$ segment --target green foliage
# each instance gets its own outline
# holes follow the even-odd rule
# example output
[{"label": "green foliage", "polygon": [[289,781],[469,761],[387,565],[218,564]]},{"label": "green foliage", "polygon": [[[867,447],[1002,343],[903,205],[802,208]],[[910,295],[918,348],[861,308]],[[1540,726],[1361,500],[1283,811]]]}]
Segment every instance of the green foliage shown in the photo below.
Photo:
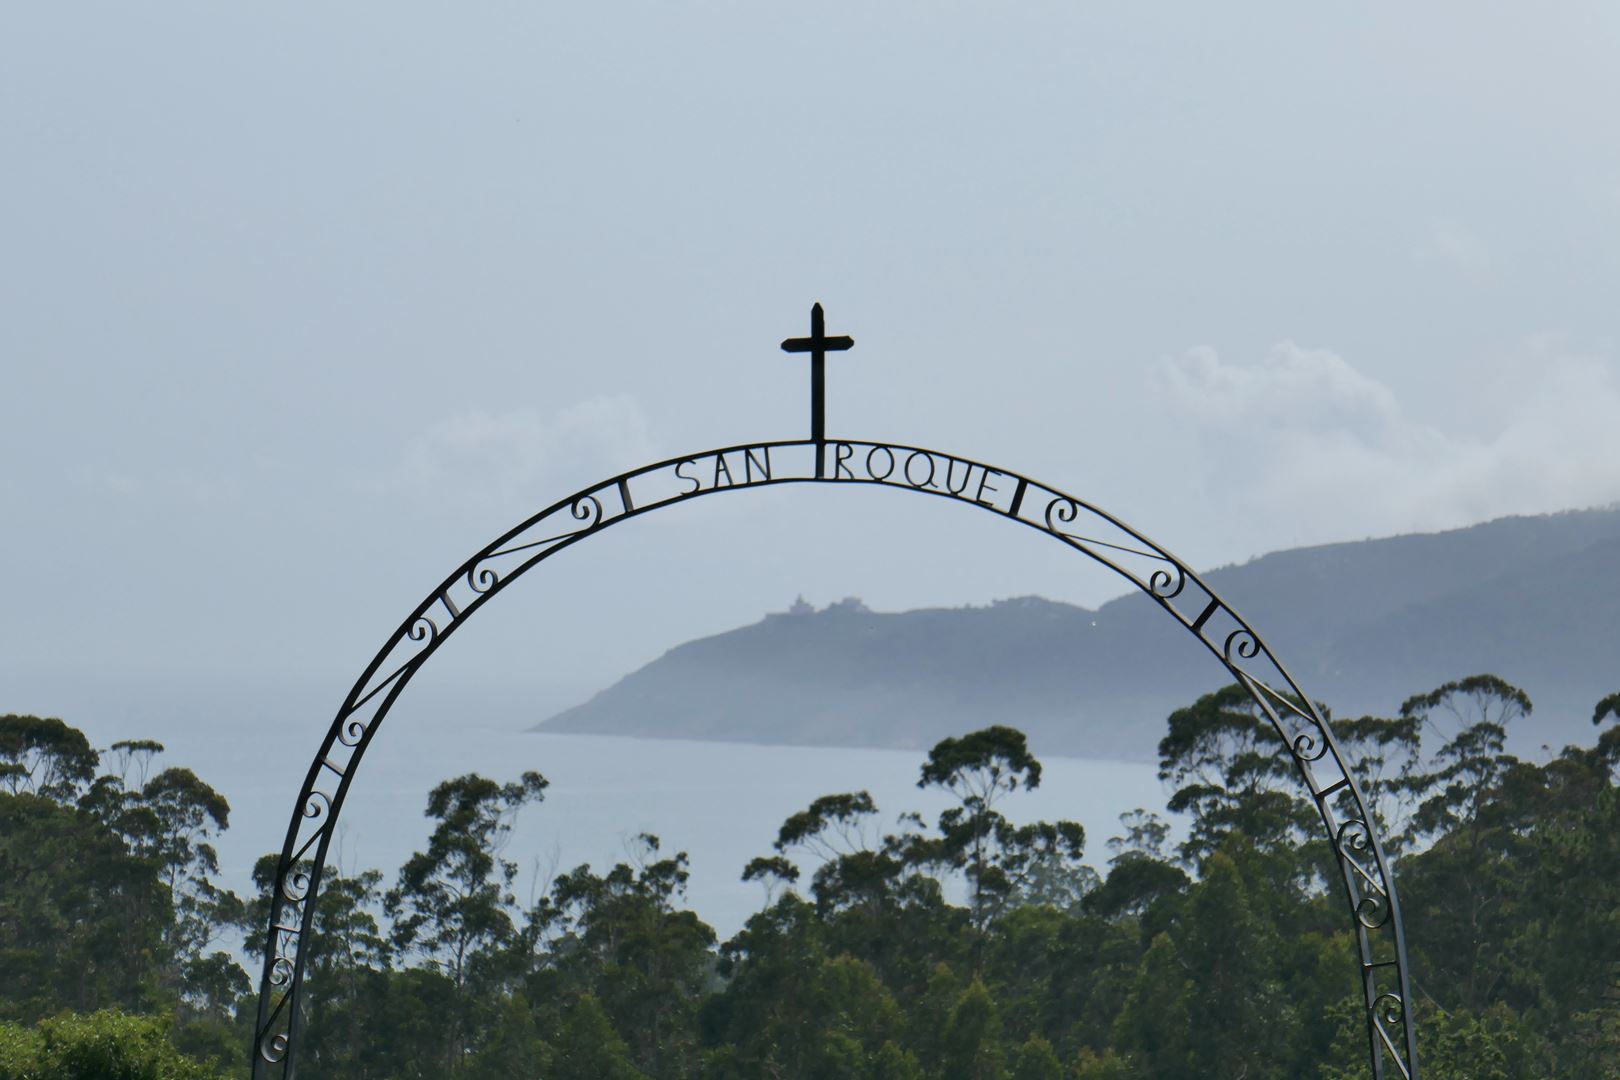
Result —
[{"label": "green foliage", "polygon": [[1515,759],[1504,752],[1507,727],[1513,721],[1532,712],[1532,704],[1524,692],[1493,675],[1476,675],[1409,698],[1401,707],[1401,716],[1416,719],[1438,732],[1437,717],[1447,713],[1456,727],[1437,752],[1432,770],[1412,778],[1417,790],[1427,793],[1412,820],[1412,837],[1432,837],[1464,828],[1473,840],[1480,822],[1480,810]]},{"label": "green foliage", "polygon": [[1002,796],[1021,787],[1032,789],[1039,786],[1042,770],[1039,761],[1029,752],[1025,735],[1014,728],[996,725],[956,738],[946,738],[932,748],[922,769],[918,787],[937,786],[948,789],[965,803],[976,802],[988,808]]},{"label": "green foliage", "polygon": [[869,1080],[923,1080],[924,1074],[915,1056],[892,1041],[882,1044],[872,1064],[869,1074]]},{"label": "green foliage", "polygon": [[1136,1080],[1141,1075],[1129,1058],[1109,1049],[1100,1056],[1089,1048],[1082,1048],[1073,1073],[1074,1080]]},{"label": "green foliage", "polygon": [[5,992],[0,997],[0,1015],[29,1022],[63,1009],[84,1011],[110,1006],[139,1011],[157,1004],[163,943],[172,917],[157,866],[134,855],[119,834],[90,813],[28,792],[0,797],[0,969],[5,972]]},{"label": "green foliage", "polygon": [[12,794],[30,792],[44,797],[66,801],[77,795],[92,779],[99,764],[99,755],[90,746],[85,736],[59,719],[15,714],[0,715],[0,780]]},{"label": "green foliage", "polygon": [[[8,991],[0,997],[0,1016],[30,1021],[64,1009],[87,1011],[109,1006],[138,1011],[173,1008],[185,1025],[226,1022],[247,984],[245,975],[229,956],[212,947],[219,935],[241,920],[241,901],[210,882],[219,867],[209,840],[228,823],[226,801],[187,769],[168,769],[136,789],[126,788],[123,775],[94,775],[101,758],[81,733],[58,720],[13,715],[0,718],[0,758],[10,791],[0,795],[0,959],[8,975]],[[136,757],[144,768],[162,746],[139,740],[119,744],[114,754],[125,770]]]},{"label": "green foliage", "polygon": [[1038,788],[1043,768],[1029,751],[1024,733],[999,725],[937,743],[922,768],[918,787],[940,787],[959,802],[939,815],[937,841],[902,846],[917,862],[933,862],[963,872],[970,888],[970,920],[976,934],[973,962],[976,971],[982,962],[983,937],[993,922],[1018,903],[1043,903],[1075,908],[1096,881],[1096,873],[1080,866],[1085,840],[1083,827],[1073,821],[1041,822],[1016,827],[996,808],[1010,793]]},{"label": "green foliage", "polygon": [[1463,1011],[1426,1017],[1423,1063],[1427,1075],[1435,1080],[1516,1080],[1536,1074],[1536,1035],[1505,1006],[1496,1004],[1477,1017]]},{"label": "green foliage", "polygon": [[573,1003],[567,1011],[553,1051],[550,1077],[554,1080],[639,1080],[643,1076],[632,1063],[629,1048],[614,1028],[601,1004],[594,995],[586,994]]},{"label": "green foliage", "polygon": [[1204,863],[1202,879],[1191,890],[1182,917],[1172,932],[1180,965],[1190,976],[1176,1011],[1187,1018],[1181,1038],[1188,1049],[1173,1065],[1171,1070],[1187,1076],[1245,1076],[1260,1079],[1287,1076],[1287,1045],[1274,1037],[1277,1030],[1295,1032],[1298,1026],[1282,981],[1282,944],[1275,925],[1255,905],[1237,861],[1222,849]]},{"label": "green foliage", "polygon": [[[441,783],[428,798],[429,839],[386,891],[379,870],[325,874],[305,954],[309,1016],[298,1068],[304,1080],[542,1076],[557,1080],[1196,1080],[1218,1076],[1341,1080],[1368,1075],[1367,1006],[1358,996],[1356,948],[1286,747],[1246,694],[1231,686],[1171,714],[1159,768],[1190,831],[1172,852],[1170,826],[1144,809],[1123,815],[1103,877],[1083,862],[1085,835],[1074,823],[1015,820],[1017,794],[1039,785],[1041,768],[1018,731],[998,726],[940,742],[923,763],[919,781],[953,800],[934,822],[903,813],[887,828],[867,792],[824,795],[782,824],[773,850],[748,862],[741,876],[767,886],[763,907],[726,943],[683,904],[689,862],[646,835],[617,866],[565,871],[524,911],[512,893],[517,868],[499,856],[517,813],[542,800],[547,782],[532,772],[509,784],[470,774]],[[1394,834],[1410,946],[1425,1077],[1620,1079],[1620,786],[1620,723],[1540,764],[1504,753],[1507,726],[1530,710],[1528,696],[1494,676],[1471,676],[1409,699],[1395,717],[1363,717],[1336,726],[1382,832]],[[62,722],[6,716],[0,735],[0,1078],[240,1076],[253,1002],[246,973],[214,942],[231,926],[263,927],[277,860],[269,855],[254,869],[259,895],[246,905],[218,887],[214,842],[230,820],[226,800],[188,769],[152,769],[161,745],[128,739],[101,755]],[[1620,717],[1620,694],[1595,709],[1596,723]]]},{"label": "green foliage", "polygon": [[696,1023],[702,997],[712,981],[714,932],[691,912],[675,909],[688,877],[686,853],[660,859],[658,838],[645,835],[632,863],[621,863],[600,876],[584,865],[556,879],[551,892],[530,915],[535,935],[550,942],[547,957],[526,957],[541,964],[530,980],[537,1001],[548,987],[552,993],[589,991],[629,1047],[631,1063],[651,1076],[684,1075],[696,1069],[699,1058]]},{"label": "green foliage", "polygon": [[1154,937],[1143,958],[1132,987],[1116,1020],[1112,1041],[1121,1051],[1137,1054],[1151,1075],[1164,1077],[1168,1080],[1198,1075],[1188,1070],[1193,1048],[1188,1041],[1191,1021],[1187,1006],[1194,996],[1187,966],[1182,962],[1175,942],[1167,932]]},{"label": "green foliage", "polygon": [[795,846],[807,847],[826,860],[860,846],[855,837],[862,821],[876,812],[876,806],[869,793],[863,792],[823,796],[813,801],[808,809],[791,815],[781,827],[774,846],[779,852]]},{"label": "green foliage", "polygon": [[480,1046],[468,1062],[466,1072],[470,1080],[509,1080],[513,1077],[551,1075],[554,1051],[542,1038],[534,1012],[523,992],[515,992],[498,1003],[495,1014]]},{"label": "green foliage", "polygon": [[1421,742],[1422,717],[1408,714],[1395,717],[1366,716],[1353,719],[1332,721],[1343,754],[1348,760],[1387,854],[1394,858],[1406,849],[1406,838],[1403,834],[1413,795],[1422,785],[1416,778],[1421,767]]},{"label": "green foliage", "polygon": [[[1445,1013],[1427,1009],[1421,1017],[1422,1045],[1420,1053],[1423,1076],[1429,1080],[1535,1080],[1550,1076],[1567,1077],[1573,1080],[1606,1080],[1604,1071],[1549,1071],[1547,1050],[1541,1037],[1505,1006],[1498,1005],[1478,1015],[1465,1011]],[[1337,1059],[1321,1068],[1321,1080],[1361,1080],[1367,1075],[1365,1022],[1359,1007],[1336,1009],[1340,1019]]]},{"label": "green foliage", "polygon": [[1002,1027],[998,1011],[988,990],[982,982],[975,980],[961,996],[951,1014],[941,1041],[942,1074],[967,1080],[1004,1080],[1005,1074]]},{"label": "green foliage", "polygon": [[1050,1043],[1038,1035],[1033,1035],[1018,1048],[1008,1080],[1064,1080],[1063,1066]]},{"label": "green foliage", "polygon": [[1159,744],[1160,779],[1177,787],[1167,804],[1171,811],[1190,815],[1191,828],[1179,851],[1185,863],[1195,865],[1214,850],[1226,835],[1237,830],[1268,849],[1292,849],[1312,824],[1311,811],[1300,796],[1292,762],[1270,722],[1251,695],[1240,686],[1234,685],[1204,696],[1191,705],[1170,714],[1167,735]]},{"label": "green foliage", "polygon": [[0,1080],[212,1080],[223,1075],[181,1053],[171,1041],[168,1022],[161,1018],[129,1015],[107,1009],[83,1015],[68,1014],[43,1020],[32,1030],[10,1023],[0,1023]]},{"label": "green foliage", "polygon": [[1617,723],[1600,734],[1595,753],[1612,768],[1620,768],[1620,691],[1603,698],[1594,709],[1593,725],[1601,725],[1606,718],[1613,718]]},{"label": "green foliage", "polygon": [[430,793],[426,815],[436,821],[426,852],[414,854],[400,872],[399,883],[384,899],[393,922],[395,946],[420,952],[431,966],[449,976],[458,987],[464,987],[483,954],[511,940],[515,932],[513,917],[515,900],[509,891],[517,873],[516,865],[495,855],[519,810],[542,799],[548,782],[536,772],[526,772],[520,781],[503,785],[472,773],[440,784]]}]

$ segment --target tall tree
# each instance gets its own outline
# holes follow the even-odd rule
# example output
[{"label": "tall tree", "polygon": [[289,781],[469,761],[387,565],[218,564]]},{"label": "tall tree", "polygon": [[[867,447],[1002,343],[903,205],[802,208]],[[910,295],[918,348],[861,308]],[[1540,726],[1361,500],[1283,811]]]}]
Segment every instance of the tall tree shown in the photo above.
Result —
[{"label": "tall tree", "polygon": [[[363,870],[348,876],[329,866],[323,873],[319,899],[315,906],[310,938],[304,945],[306,1001],[311,1005],[299,1070],[320,1077],[374,1080],[398,1074],[395,1044],[400,1043],[397,1019],[390,1019],[389,998],[408,991],[412,985],[403,981],[388,987],[393,949],[378,917],[382,906],[381,871]],[[258,895],[246,908],[244,926],[253,941],[268,922],[279,855],[269,853],[258,860],[252,872]]]},{"label": "tall tree", "polygon": [[1606,718],[1613,718],[1617,723],[1600,734],[1596,750],[1609,764],[1612,769],[1620,769],[1620,691],[1609,695],[1599,701],[1594,710],[1592,721],[1594,726],[1601,725]]},{"label": "tall tree", "polygon": [[449,1018],[451,1034],[448,1067],[452,1073],[459,1071],[466,1054],[472,1007],[469,983],[515,941],[517,904],[511,889],[517,873],[517,864],[499,857],[519,810],[542,800],[548,783],[539,773],[530,771],[506,785],[471,773],[439,784],[430,793],[425,814],[435,822],[426,851],[414,854],[401,869],[397,885],[385,895],[385,909],[393,921],[394,944],[402,950],[421,956],[429,968],[446,976],[456,992],[456,1007]]},{"label": "tall tree", "polygon": [[1501,951],[1503,903],[1514,892],[1516,873],[1507,851],[1508,834],[1497,827],[1488,809],[1499,795],[1501,782],[1518,763],[1504,748],[1508,724],[1531,711],[1531,702],[1522,690],[1493,675],[1483,674],[1449,682],[1403,702],[1400,715],[1418,719],[1432,736],[1441,740],[1426,769],[1413,777],[1412,785],[1421,800],[1405,836],[1409,847],[1429,843],[1424,859],[1403,870],[1403,887],[1414,896],[1409,903],[1409,932],[1430,972],[1430,995],[1443,999],[1444,1008],[1479,1009],[1498,992],[1505,976]]},{"label": "tall tree", "polygon": [[83,733],[58,719],[16,714],[0,715],[0,780],[12,794],[28,792],[65,802],[77,796],[92,780],[99,765],[99,754],[92,748]]},{"label": "tall tree", "polygon": [[714,931],[690,911],[676,909],[689,875],[686,853],[660,858],[658,838],[643,834],[631,860],[599,876],[587,865],[560,876],[533,915],[539,942],[550,944],[555,978],[535,983],[560,988],[588,987],[629,1046],[633,1065],[652,1077],[689,1076],[699,1059],[694,1019],[714,972]]},{"label": "tall tree", "polygon": [[1504,751],[1508,725],[1532,712],[1532,704],[1526,692],[1489,673],[1452,681],[1430,691],[1410,697],[1401,705],[1401,717],[1416,720],[1443,741],[1434,755],[1430,771],[1413,776],[1412,786],[1424,796],[1413,818],[1410,839],[1414,841],[1461,828],[1473,835],[1480,825],[1479,810],[1515,758]]},{"label": "tall tree", "polygon": [[0,794],[0,969],[6,973],[0,991],[0,1017],[30,1021],[63,1009],[87,1011],[109,1006],[139,1012],[160,1002],[158,969],[171,920],[167,892],[153,863],[131,855],[122,837],[99,818],[72,805],[26,791],[19,794]]},{"label": "tall tree", "polygon": [[1422,782],[1417,779],[1422,767],[1421,733],[1422,717],[1409,713],[1394,717],[1368,716],[1333,721],[1335,734],[1363,796],[1374,827],[1387,854],[1397,858],[1403,851],[1413,809],[1413,799]]},{"label": "tall tree", "polygon": [[942,1075],[963,1080],[1006,1080],[1006,1062],[1001,1021],[995,1003],[982,981],[974,980],[958,999],[942,1036]]},{"label": "tall tree", "polygon": [[1171,712],[1166,735],[1159,745],[1159,779],[1176,787],[1168,802],[1169,810],[1191,816],[1190,833],[1179,849],[1183,860],[1191,867],[1213,852],[1229,832],[1241,831],[1263,849],[1292,850],[1313,820],[1310,809],[1299,796],[1294,761],[1267,717],[1244,687],[1234,684],[1199,698],[1193,705]]},{"label": "tall tree", "polygon": [[943,811],[938,820],[940,858],[965,874],[969,888],[971,925],[980,940],[996,917],[1018,899],[1076,905],[1081,895],[1095,885],[1095,872],[1083,872],[1078,865],[1084,849],[1084,827],[1068,821],[1014,826],[997,808],[1007,796],[1019,790],[1032,790],[1039,786],[1043,768],[1028,748],[1025,734],[1012,728],[998,725],[936,743],[922,768],[918,786],[939,788],[954,796],[958,804]]}]

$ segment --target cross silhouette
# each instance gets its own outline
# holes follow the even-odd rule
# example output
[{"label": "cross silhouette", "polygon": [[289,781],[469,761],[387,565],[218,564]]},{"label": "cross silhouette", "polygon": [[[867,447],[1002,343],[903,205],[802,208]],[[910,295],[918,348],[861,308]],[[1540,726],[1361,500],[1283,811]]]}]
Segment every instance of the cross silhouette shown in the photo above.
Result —
[{"label": "cross silhouette", "polygon": [[819,302],[813,305],[811,313],[811,332],[809,337],[785,339],[780,345],[783,350],[790,353],[811,352],[811,419],[812,439],[817,445],[817,475],[821,470],[821,455],[820,446],[825,440],[825,356],[826,352],[850,350],[854,343],[850,336],[826,337],[823,309]]}]

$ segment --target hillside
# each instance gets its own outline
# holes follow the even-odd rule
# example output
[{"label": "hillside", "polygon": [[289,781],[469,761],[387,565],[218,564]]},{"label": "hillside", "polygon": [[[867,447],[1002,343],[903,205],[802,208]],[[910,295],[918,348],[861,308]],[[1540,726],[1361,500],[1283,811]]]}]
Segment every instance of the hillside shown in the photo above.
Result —
[{"label": "hillside", "polygon": [[[543,722],[544,730],[794,744],[923,748],[947,734],[998,721],[1023,727],[1042,753],[1152,761],[1166,712],[1223,683],[1225,670],[1145,597],[1133,594],[1091,609],[1029,597],[978,607],[879,613],[851,599],[816,612],[803,605],[733,631],[682,644],[590,699]],[[1258,628],[1307,691],[1341,714],[1393,711],[1404,697],[1464,674],[1491,670],[1526,688],[1538,708],[1514,739],[1522,751],[1589,737],[1592,702],[1620,687],[1620,507],[1536,517],[1507,518],[1460,530],[1286,550],[1207,573],[1211,586]]]}]

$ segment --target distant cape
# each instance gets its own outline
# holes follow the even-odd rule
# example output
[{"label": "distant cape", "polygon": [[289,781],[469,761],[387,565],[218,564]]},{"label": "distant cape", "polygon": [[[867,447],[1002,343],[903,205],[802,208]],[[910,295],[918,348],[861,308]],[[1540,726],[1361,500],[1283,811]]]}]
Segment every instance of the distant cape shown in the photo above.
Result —
[{"label": "distant cape", "polygon": [[[1092,610],[1033,596],[962,608],[875,613],[853,598],[818,610],[803,602],[748,626],[682,644],[582,703],[543,721],[538,730],[781,744],[924,749],[942,737],[995,722],[1027,731],[1038,754],[1152,762],[1168,712],[1229,681],[1222,666],[1145,596],[1131,594]],[[1594,701],[1620,688],[1620,508],[1502,519],[1460,530],[1284,550],[1203,575],[1213,588],[1260,632],[1303,688],[1339,715],[1392,714],[1405,697],[1466,674],[1491,671],[1526,689],[1537,707],[1511,739],[1521,753],[1593,738],[1589,719]]]}]

